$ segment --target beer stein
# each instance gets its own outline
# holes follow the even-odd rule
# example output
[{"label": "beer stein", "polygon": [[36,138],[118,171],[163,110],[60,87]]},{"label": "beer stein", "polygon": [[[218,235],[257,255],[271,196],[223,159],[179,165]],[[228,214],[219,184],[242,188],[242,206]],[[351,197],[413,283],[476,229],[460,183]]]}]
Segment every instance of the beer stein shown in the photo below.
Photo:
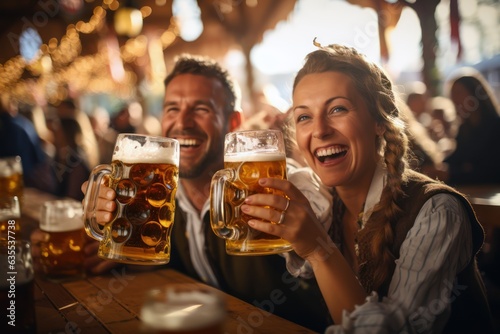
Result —
[{"label": "beer stein", "polygon": [[285,196],[282,192],[269,188],[263,187],[258,184],[258,179],[268,177],[286,179],[286,158],[285,147],[281,131],[275,130],[250,130],[228,133],[225,138],[224,154],[224,169],[215,173],[212,179],[210,193],[211,215],[211,226],[216,235],[226,240],[226,253],[234,255],[259,255],[281,253],[291,250],[290,243],[282,239],[251,228],[247,223],[252,217],[245,214],[241,211],[241,206],[247,196],[257,193],[275,193]]},{"label": "beer stein", "polygon": [[3,315],[0,327],[2,333],[36,333],[36,322],[34,296],[35,283],[34,280],[34,268],[31,253],[31,245],[29,241],[12,238],[9,240],[0,240],[0,305]]},{"label": "beer stein", "polygon": [[[177,140],[169,138],[130,134],[120,134],[117,139],[111,165],[100,165],[94,168],[90,175],[84,203],[85,228],[88,235],[100,241],[98,255],[102,258],[124,263],[139,264],[164,264],[170,261],[170,238],[172,226],[174,221],[175,199],[177,188],[180,148]],[[116,191],[116,200],[117,208],[114,218],[102,227],[96,220],[97,200],[101,182],[105,182],[110,187]]]},{"label": "beer stein", "polygon": [[192,284],[173,284],[150,290],[146,296],[146,300],[141,309],[142,333],[161,334],[224,334],[224,324],[227,314],[225,305],[225,301],[220,293],[213,289],[205,288]]},{"label": "beer stein", "polygon": [[11,197],[17,196],[20,201],[22,201],[23,195],[23,186],[24,188],[23,175],[22,162],[20,156],[14,156],[8,157],[0,158],[0,196]]},{"label": "beer stein", "polygon": [[45,278],[51,281],[60,282],[78,279],[85,277],[84,258],[85,260],[84,247],[87,240],[87,236],[84,229],[82,204],[75,200],[56,200],[46,202],[41,206],[40,224],[40,228],[45,234],[43,239],[40,243],[40,260]]},{"label": "beer stein", "polygon": [[0,239],[21,239],[21,228],[20,223],[21,213],[19,199],[17,196],[6,196],[0,195]]}]

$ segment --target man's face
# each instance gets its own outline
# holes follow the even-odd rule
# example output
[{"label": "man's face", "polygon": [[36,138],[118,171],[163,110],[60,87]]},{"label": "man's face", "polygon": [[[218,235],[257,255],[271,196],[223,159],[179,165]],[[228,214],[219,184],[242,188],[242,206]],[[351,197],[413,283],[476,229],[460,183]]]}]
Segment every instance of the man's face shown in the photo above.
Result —
[{"label": "man's face", "polygon": [[162,119],[162,132],[164,136],[177,139],[180,144],[180,178],[193,178],[201,176],[205,173],[210,173],[210,167],[222,164],[223,158],[223,145],[224,137],[227,131],[227,121],[224,116],[225,94],[222,84],[215,79],[199,75],[187,74],[182,74],[175,77],[166,87]]}]

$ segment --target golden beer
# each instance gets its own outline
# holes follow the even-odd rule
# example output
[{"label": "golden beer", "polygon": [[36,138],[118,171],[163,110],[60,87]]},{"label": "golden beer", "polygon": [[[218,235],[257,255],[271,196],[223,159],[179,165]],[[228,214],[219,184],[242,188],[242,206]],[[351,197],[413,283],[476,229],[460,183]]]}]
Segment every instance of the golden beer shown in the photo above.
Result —
[{"label": "golden beer", "polygon": [[286,179],[286,162],[285,157],[279,155],[277,156],[256,155],[246,157],[248,161],[230,161],[227,156],[224,164],[225,168],[236,170],[236,180],[231,183],[224,195],[224,201],[226,205],[226,224],[230,227],[234,227],[241,231],[237,239],[226,241],[226,249],[228,253],[234,254],[238,254],[242,252],[259,253],[263,252],[267,253],[272,250],[279,251],[285,249],[289,249],[289,243],[282,239],[272,235],[252,229],[247,224],[248,220],[254,218],[243,213],[240,208],[243,202],[246,197],[256,193],[274,193],[283,195],[281,191],[263,187],[258,184],[259,178],[269,177],[282,179]]},{"label": "golden beer", "polygon": [[118,207],[115,219],[104,226],[104,237],[100,244],[99,255],[107,258],[125,262],[130,258],[147,261],[164,262],[169,262],[171,228],[174,220],[175,200],[178,178],[178,168],[175,164],[161,163],[128,163],[115,160],[112,164],[113,172],[110,177],[110,187],[115,189],[117,194],[116,201]]},{"label": "golden beer", "polygon": [[234,255],[259,255],[281,253],[291,250],[290,243],[280,238],[254,229],[249,226],[247,221],[254,218],[243,213],[240,209],[246,197],[256,193],[284,195],[281,191],[260,186],[257,181],[262,178],[273,178],[286,179],[286,157],[281,132],[274,130],[264,130],[260,131],[245,131],[230,133],[226,136],[224,164],[224,169],[215,173],[212,179],[211,190],[211,222],[212,228],[216,235],[226,239],[226,253]]},{"label": "golden beer", "polygon": [[[98,255],[103,258],[125,263],[140,264],[164,264],[170,261],[170,238],[172,226],[174,221],[175,203],[175,197],[178,182],[179,148],[179,142],[173,139],[162,137],[155,137],[131,134],[119,134],[117,141],[111,165],[99,165],[92,171],[84,202],[85,226],[87,234],[100,241]],[[117,207],[114,218],[103,226],[99,225],[95,218],[97,210],[97,199],[100,185],[105,176],[109,186],[115,190]]]},{"label": "golden beer", "polygon": [[45,202],[41,208],[40,229],[45,232],[43,240],[40,243],[40,261],[45,276],[48,280],[59,282],[81,278],[85,275],[85,270],[83,262],[85,258],[84,249],[87,239],[83,224],[82,210],[82,206],[80,202],[72,200],[56,200]]}]

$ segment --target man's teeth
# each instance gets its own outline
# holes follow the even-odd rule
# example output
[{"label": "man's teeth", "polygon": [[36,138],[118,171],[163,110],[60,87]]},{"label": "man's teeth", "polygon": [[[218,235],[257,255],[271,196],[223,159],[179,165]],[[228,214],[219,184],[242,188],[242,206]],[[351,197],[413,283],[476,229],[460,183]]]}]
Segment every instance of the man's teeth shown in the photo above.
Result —
[{"label": "man's teeth", "polygon": [[193,146],[197,145],[197,141],[194,139],[178,139],[180,145],[183,146]]},{"label": "man's teeth", "polygon": [[343,147],[331,147],[329,148],[323,149],[319,149],[316,153],[317,156],[320,157],[324,157],[336,154],[347,151],[347,148]]}]

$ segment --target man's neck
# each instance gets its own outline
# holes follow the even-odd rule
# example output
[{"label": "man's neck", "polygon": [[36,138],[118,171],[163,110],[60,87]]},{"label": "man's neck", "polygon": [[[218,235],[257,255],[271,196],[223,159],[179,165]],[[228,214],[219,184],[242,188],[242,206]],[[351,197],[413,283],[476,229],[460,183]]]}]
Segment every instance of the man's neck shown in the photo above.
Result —
[{"label": "man's neck", "polygon": [[186,196],[189,200],[195,209],[200,213],[207,200],[210,196],[210,189],[211,177],[203,176],[205,177],[201,177],[189,179],[184,178],[180,179],[182,185]]}]

